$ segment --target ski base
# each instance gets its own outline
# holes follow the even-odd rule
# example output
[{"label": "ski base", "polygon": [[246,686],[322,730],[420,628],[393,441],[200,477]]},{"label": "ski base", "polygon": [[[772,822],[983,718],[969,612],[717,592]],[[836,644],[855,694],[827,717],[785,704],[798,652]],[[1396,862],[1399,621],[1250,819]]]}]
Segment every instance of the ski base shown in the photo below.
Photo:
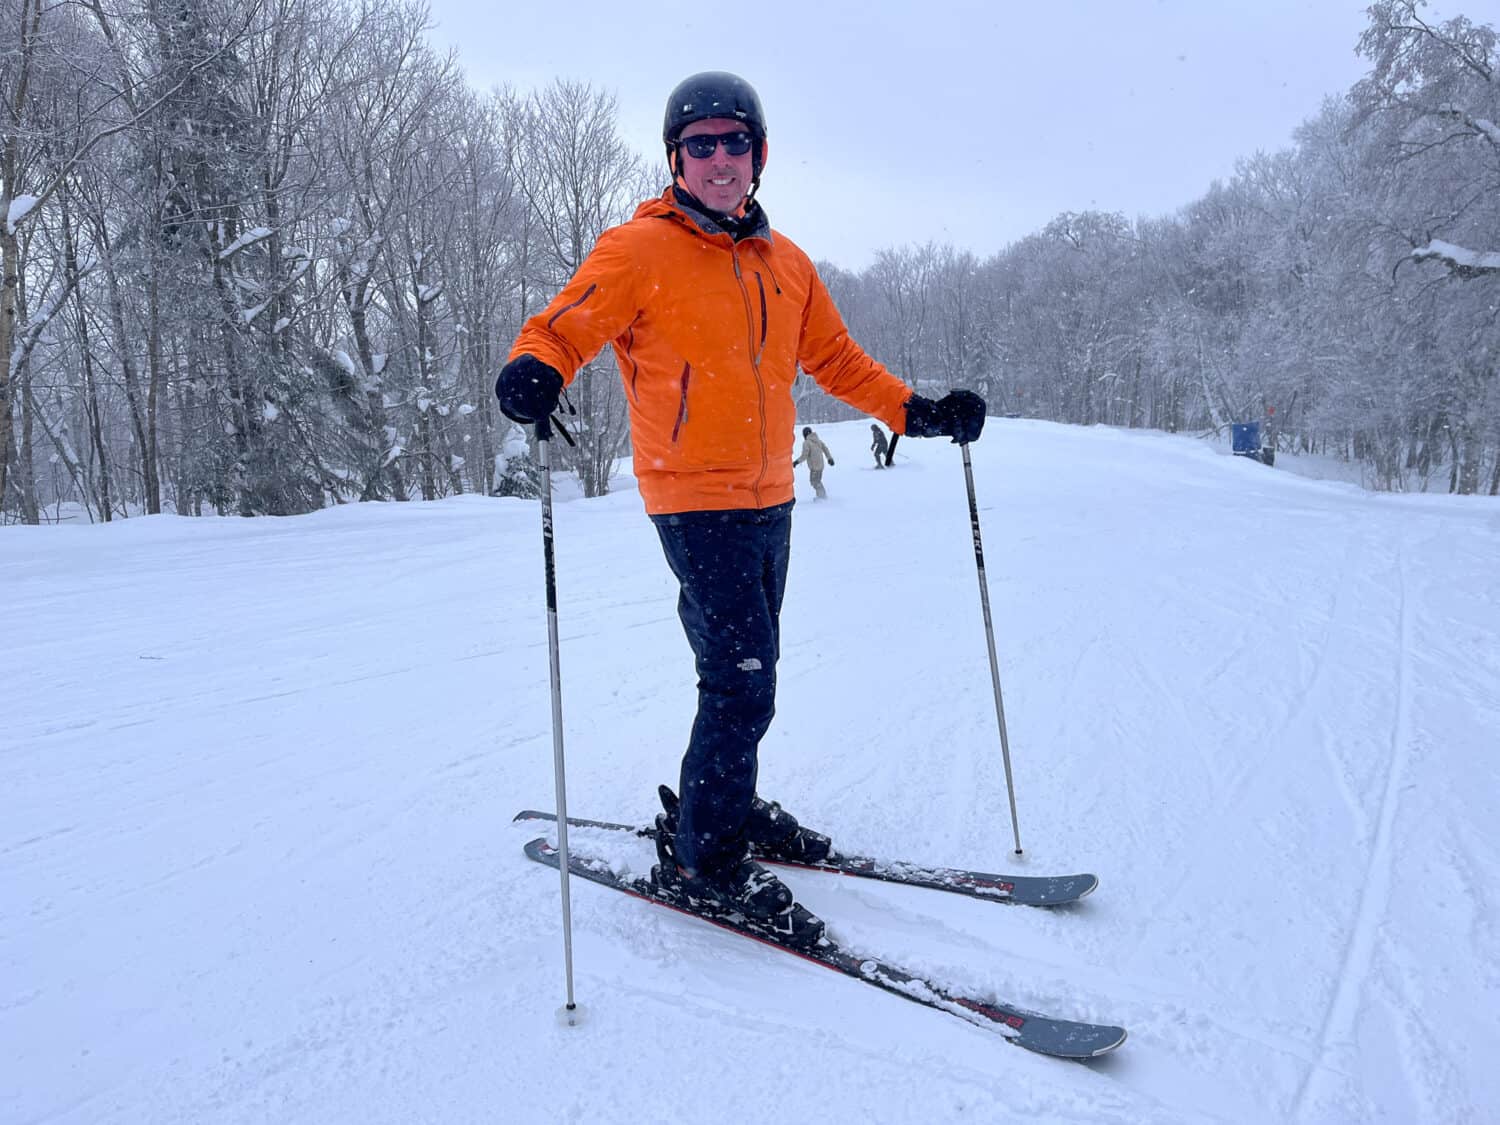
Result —
[{"label": "ski base", "polygon": [[[1039,1054],[1077,1060],[1099,1057],[1119,1047],[1126,1040],[1126,1031],[1119,1027],[1056,1019],[1004,1004],[960,994],[877,958],[862,957],[839,946],[826,936],[809,946],[794,945],[736,913],[713,912],[688,906],[666,895],[654,882],[644,878],[621,878],[601,861],[570,853],[569,870],[572,875],[688,915],[769,945],[928,1007],[952,1014],[973,1024],[1000,1032],[1009,1042]],[[559,852],[543,837],[524,845],[529,859],[559,869]],[[569,817],[570,824],[590,825]]]},{"label": "ski base", "polygon": [[[800,863],[756,855],[758,862],[799,869],[826,872],[942,891],[1017,905],[1042,907],[1061,906],[1079,901],[1098,888],[1096,875],[1032,876],[999,874],[834,853],[827,860],[815,863]],[[655,828],[620,823],[568,817],[570,826],[630,832],[645,838],[655,838]],[[514,817],[515,821],[537,820],[555,822],[555,813],[524,809]]]}]

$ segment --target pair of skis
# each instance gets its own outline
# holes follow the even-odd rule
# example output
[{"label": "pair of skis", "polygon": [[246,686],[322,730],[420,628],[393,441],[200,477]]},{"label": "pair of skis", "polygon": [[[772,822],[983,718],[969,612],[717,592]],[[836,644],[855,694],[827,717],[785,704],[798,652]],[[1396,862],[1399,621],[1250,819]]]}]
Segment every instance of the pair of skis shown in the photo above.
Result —
[{"label": "pair of skis", "polygon": [[[1012,1043],[1038,1053],[1072,1059],[1094,1058],[1113,1050],[1126,1040],[1124,1028],[1053,1018],[996,1001],[964,995],[876,958],[863,957],[843,948],[825,936],[812,946],[797,946],[737,913],[715,912],[685,905],[645,877],[622,878],[601,861],[570,853],[569,872],[584,879],[690,915],[780,949],[911,1000],[1000,1032]],[[1078,901],[1094,890],[1098,881],[1092,874],[1050,877],[1006,875],[834,854],[824,861],[808,864],[762,859],[766,863],[938,890],[992,901],[1033,906],[1059,906]],[[569,817],[570,826],[626,832],[645,838],[655,838],[655,828]],[[557,868],[561,865],[558,851],[544,837],[529,841],[524,850],[529,859]],[[524,809],[514,820],[556,822],[555,814]]]}]

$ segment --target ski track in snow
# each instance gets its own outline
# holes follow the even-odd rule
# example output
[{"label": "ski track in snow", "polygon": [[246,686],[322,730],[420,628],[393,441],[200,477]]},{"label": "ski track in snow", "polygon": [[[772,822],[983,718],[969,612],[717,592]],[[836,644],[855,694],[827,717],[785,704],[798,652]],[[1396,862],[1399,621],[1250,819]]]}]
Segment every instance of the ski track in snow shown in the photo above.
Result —
[{"label": "ski track in snow", "polygon": [[1293,1107],[1298,1118],[1305,1118],[1321,1083],[1331,1068],[1329,1058],[1336,1047],[1342,1051],[1347,1047],[1371,971],[1381,923],[1388,909],[1392,878],[1393,828],[1413,736],[1410,728],[1412,613],[1404,562],[1398,540],[1393,563],[1399,600],[1398,629],[1392,678],[1395,688],[1395,708],[1379,814],[1373,838],[1368,841],[1368,860],[1362,880],[1357,911],[1337,976],[1337,987],[1319,1036],[1319,1059],[1299,1091]]},{"label": "ski track in snow", "polygon": [[[1319,697],[1336,639],[1354,626],[1357,611],[1355,598],[1349,589],[1351,576],[1357,574],[1356,561],[1368,543],[1352,530],[1349,535],[1322,629],[1316,643],[1316,655],[1312,658],[1310,673],[1305,674],[1304,687],[1296,693],[1286,717],[1270,738],[1281,741],[1310,715],[1313,701],[1323,702]],[[1363,835],[1366,812],[1357,795],[1350,787],[1343,768],[1326,741],[1319,739],[1318,748],[1330,765],[1330,774],[1345,805]]]},{"label": "ski track in snow", "polygon": [[[1087,1066],[1037,1058],[986,1032],[686,919],[573,881],[576,974],[588,1025],[562,1030],[558,880],[519,852],[538,826],[507,823],[519,807],[551,807],[552,763],[537,507],[517,500],[352,506],[289,520],[132,520],[103,527],[0,528],[0,618],[7,622],[8,723],[0,732],[0,1120],[46,1123],[759,1119],[769,1083],[780,1116],[828,1121],[1434,1122],[1487,1120],[1500,1100],[1500,897],[1492,891],[1500,816],[1500,513],[1481,498],[1379,496],[1222,456],[1188,438],[995,420],[972,450],[1025,856],[1013,844],[958,452],[945,442],[905,442],[893,471],[828,471],[829,502],[797,506],[776,720],[762,750],[761,789],[853,851],[1006,872],[1097,871],[1101,888],[1074,908],[1035,910],[804,872],[785,877],[842,941],[955,987],[1060,1016],[1123,1023],[1132,1035],[1116,1056]],[[657,781],[673,782],[693,708],[691,657],[676,620],[674,587],[627,475],[613,496],[583,503],[559,476],[558,571],[570,811],[603,819],[647,821]],[[572,838],[634,871],[650,869],[650,843],[575,830]],[[867,423],[819,427],[836,451],[868,444]],[[713,1065],[673,1066],[671,1044],[695,1044]],[[757,1082],[725,1079],[743,1061]]]}]

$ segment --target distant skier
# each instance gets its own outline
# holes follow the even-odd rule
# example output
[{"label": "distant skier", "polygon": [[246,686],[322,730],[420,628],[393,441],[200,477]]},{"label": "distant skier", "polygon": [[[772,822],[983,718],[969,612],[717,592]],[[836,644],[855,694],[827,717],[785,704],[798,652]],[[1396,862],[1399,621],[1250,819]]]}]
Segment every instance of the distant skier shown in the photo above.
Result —
[{"label": "distant skier", "polygon": [[884,468],[889,447],[886,436],[878,423],[872,423],[871,427],[873,436],[871,448],[874,456],[876,469]]},{"label": "distant skier", "polygon": [[803,432],[804,443],[801,453],[793,463],[794,467],[806,462],[809,469],[809,477],[816,494],[816,499],[826,499],[826,492],[822,484],[822,477],[825,459],[830,467],[835,463],[828,448],[810,427],[804,427]]}]

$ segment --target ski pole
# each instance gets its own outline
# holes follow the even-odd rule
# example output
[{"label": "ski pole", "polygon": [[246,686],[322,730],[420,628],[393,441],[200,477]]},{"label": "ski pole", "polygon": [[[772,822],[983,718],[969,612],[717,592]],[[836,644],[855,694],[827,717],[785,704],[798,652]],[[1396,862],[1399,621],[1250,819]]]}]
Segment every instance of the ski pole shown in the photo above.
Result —
[{"label": "ski pole", "polygon": [[550,477],[550,449],[551,427],[548,419],[541,419],[536,427],[541,474],[542,513],[553,741],[566,989],[566,1004],[558,1013],[560,1022],[567,1026],[578,1026],[582,1020],[582,1012],[575,1000],[574,987],[569,870],[569,853],[563,732],[553,524],[553,510]]},{"label": "ski pole", "polygon": [[1022,854],[1012,769],[992,620],[984,562],[979,518],[968,442],[962,442],[961,447],[966,482],[972,533],[994,695],[996,714],[999,731],[1015,841],[1015,854]]}]

